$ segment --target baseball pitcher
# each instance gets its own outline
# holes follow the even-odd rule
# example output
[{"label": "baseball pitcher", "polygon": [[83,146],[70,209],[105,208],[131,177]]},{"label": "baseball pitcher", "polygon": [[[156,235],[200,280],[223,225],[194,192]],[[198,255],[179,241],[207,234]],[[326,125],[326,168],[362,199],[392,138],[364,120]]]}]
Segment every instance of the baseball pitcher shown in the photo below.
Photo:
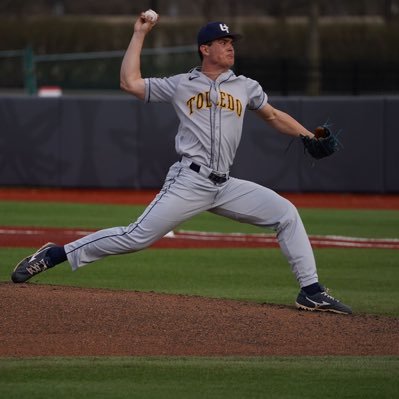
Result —
[{"label": "baseball pitcher", "polygon": [[12,274],[12,280],[16,283],[25,282],[33,276],[67,260],[74,270],[109,255],[137,252],[149,246],[186,220],[202,212],[207,211],[242,222],[272,229],[276,232],[279,244],[299,284],[300,291],[296,299],[298,309],[324,311],[346,314],[352,313],[350,308],[331,296],[319,282],[313,252],[306,232],[300,217],[294,205],[270,189],[249,181],[238,179],[229,174],[242,134],[244,115],[247,109],[254,112],[278,132],[295,137],[302,141],[307,151],[316,159],[330,155],[336,151],[337,141],[326,126],[317,137],[289,115],[273,107],[268,101],[268,96],[258,82],[244,76],[236,76],[232,69],[235,56],[234,44],[241,36],[233,32],[225,22],[210,22],[199,30],[197,38],[198,48],[201,65],[188,72],[165,78],[143,78],[140,65],[140,57],[145,38],[158,21],[158,15],[151,9],[139,16],[134,25],[134,32],[121,65],[120,82],[122,89],[145,102],[166,102],[172,104],[180,122],[175,139],[175,148],[180,160],[170,166],[162,189],[138,219],[129,225],[101,230],[63,246],[48,243],[18,264]]}]

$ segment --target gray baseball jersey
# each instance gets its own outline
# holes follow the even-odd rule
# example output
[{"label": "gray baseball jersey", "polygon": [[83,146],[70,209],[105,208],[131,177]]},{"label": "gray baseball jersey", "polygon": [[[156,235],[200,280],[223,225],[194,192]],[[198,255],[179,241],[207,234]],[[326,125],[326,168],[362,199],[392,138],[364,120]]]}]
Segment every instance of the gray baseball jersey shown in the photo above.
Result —
[{"label": "gray baseball jersey", "polygon": [[180,123],[176,137],[176,150],[178,154],[187,156],[194,162],[222,172],[228,172],[233,162],[241,137],[245,108],[254,110],[259,109],[267,103],[267,96],[258,82],[243,76],[237,76],[231,71],[226,72],[219,76],[216,81],[211,80],[203,74],[197,68],[188,73],[161,79],[146,79],[146,101],[157,102],[168,102],[172,103],[179,119]]},{"label": "gray baseball jersey", "polygon": [[229,170],[233,162],[241,137],[245,109],[256,110],[267,104],[267,96],[258,82],[243,76],[237,76],[230,70],[222,74],[213,82],[197,68],[186,74],[181,74],[165,78],[145,78],[145,101],[150,102],[167,102],[172,104],[180,120],[175,142],[176,150],[181,159],[171,166],[162,189],[138,219],[127,226],[102,230],[65,245],[67,256],[73,270],[104,257],[108,255],[135,252],[147,247],[186,220],[204,211],[208,211],[240,221],[263,227],[273,228],[276,232],[280,246],[290,265],[301,287],[309,285],[318,281],[314,256],[308,237],[296,208],[288,201],[270,189],[248,181],[229,176]]}]

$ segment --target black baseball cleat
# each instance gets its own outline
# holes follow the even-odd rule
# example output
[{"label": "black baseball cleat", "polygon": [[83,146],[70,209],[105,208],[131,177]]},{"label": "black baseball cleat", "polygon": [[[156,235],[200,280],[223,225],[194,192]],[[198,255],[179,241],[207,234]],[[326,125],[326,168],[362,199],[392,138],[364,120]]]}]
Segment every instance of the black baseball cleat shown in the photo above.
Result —
[{"label": "black baseball cleat", "polygon": [[38,250],[33,254],[24,259],[19,263],[17,265],[11,275],[11,278],[14,283],[21,283],[25,282],[34,276],[46,270],[50,267],[49,263],[49,259],[46,255],[50,248],[57,245],[53,243],[47,243]]},{"label": "black baseball cleat", "polygon": [[342,314],[352,314],[352,311],[350,307],[342,303],[327,293],[327,290],[317,293],[313,295],[307,295],[302,289],[297,296],[296,303],[296,307],[301,310],[316,311],[332,312]]}]

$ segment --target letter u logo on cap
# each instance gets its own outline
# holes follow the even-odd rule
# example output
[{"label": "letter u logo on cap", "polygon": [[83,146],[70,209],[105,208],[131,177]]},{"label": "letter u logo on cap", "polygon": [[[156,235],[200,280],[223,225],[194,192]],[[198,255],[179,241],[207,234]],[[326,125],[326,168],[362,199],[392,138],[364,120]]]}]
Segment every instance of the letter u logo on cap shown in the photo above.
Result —
[{"label": "letter u logo on cap", "polygon": [[229,27],[225,24],[219,24],[220,30],[225,32],[228,33],[229,33]]}]

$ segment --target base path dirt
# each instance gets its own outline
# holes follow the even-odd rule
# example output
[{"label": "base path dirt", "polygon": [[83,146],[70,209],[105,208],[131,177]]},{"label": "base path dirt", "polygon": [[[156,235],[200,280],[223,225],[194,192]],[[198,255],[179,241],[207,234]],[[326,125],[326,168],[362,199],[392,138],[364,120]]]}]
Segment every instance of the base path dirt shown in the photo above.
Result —
[{"label": "base path dirt", "polygon": [[144,356],[154,355],[185,356],[243,356],[298,355],[399,355],[399,319],[367,315],[339,315],[298,311],[294,307],[178,295],[117,291],[31,284],[0,283],[0,307],[2,318],[0,325],[0,356],[14,357],[31,356]]},{"label": "base path dirt", "polygon": [[[198,248],[267,248],[279,246],[277,239],[274,234],[256,234],[226,233],[191,231],[177,230],[179,231],[169,233],[159,241],[152,245],[153,248],[179,249]],[[40,247],[47,242],[54,242],[60,245],[64,245],[69,242],[76,240],[94,232],[94,230],[82,229],[60,228],[24,227],[22,226],[0,226],[0,247]],[[392,249],[399,250],[399,239],[374,239],[338,236],[331,236],[309,235],[312,246],[315,248],[369,248]]]}]

